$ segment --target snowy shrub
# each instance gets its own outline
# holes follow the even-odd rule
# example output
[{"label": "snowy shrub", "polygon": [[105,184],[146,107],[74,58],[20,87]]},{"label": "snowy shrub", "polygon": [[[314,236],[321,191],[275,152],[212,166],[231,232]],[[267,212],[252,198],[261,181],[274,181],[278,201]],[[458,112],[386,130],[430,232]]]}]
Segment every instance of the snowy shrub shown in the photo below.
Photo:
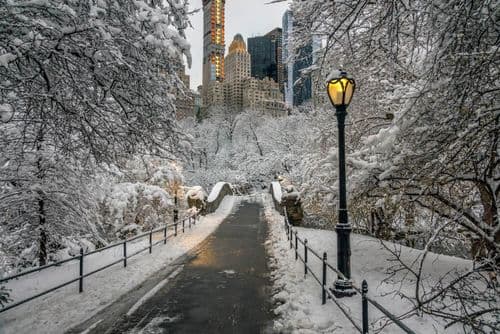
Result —
[{"label": "snowy shrub", "polygon": [[127,237],[156,227],[162,224],[168,223],[172,220],[173,202],[171,194],[157,186],[140,183],[121,183],[113,186],[110,192],[106,196],[101,207],[102,220],[105,230],[109,237],[115,236],[122,239]]}]

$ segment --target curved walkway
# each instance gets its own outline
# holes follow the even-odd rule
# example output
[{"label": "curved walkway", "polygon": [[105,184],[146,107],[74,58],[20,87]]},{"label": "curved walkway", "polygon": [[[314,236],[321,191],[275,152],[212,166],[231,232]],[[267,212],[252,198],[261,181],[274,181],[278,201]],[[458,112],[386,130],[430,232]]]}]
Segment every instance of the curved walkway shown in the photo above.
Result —
[{"label": "curved walkway", "polygon": [[268,226],[261,217],[262,209],[260,204],[252,202],[243,202],[220,226],[186,261],[182,271],[163,286],[155,290],[153,296],[127,316],[123,315],[115,319],[100,320],[88,333],[260,333],[269,332],[266,328],[272,319],[271,306],[268,302],[269,273],[266,262],[266,252],[264,246]]}]

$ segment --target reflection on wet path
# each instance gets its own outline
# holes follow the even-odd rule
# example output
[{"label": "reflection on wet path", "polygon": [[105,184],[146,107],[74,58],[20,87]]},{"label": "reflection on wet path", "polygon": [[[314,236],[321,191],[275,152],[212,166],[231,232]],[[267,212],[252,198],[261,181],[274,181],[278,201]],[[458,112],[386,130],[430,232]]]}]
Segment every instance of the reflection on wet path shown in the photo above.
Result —
[{"label": "reflection on wet path", "polygon": [[143,305],[131,316],[111,329],[107,333],[253,333],[266,332],[265,328],[272,318],[268,301],[267,288],[268,284],[266,258],[264,245],[267,228],[260,216],[262,208],[259,203],[243,202],[235,211],[201,247],[194,258],[186,263],[182,272],[169,284]]}]

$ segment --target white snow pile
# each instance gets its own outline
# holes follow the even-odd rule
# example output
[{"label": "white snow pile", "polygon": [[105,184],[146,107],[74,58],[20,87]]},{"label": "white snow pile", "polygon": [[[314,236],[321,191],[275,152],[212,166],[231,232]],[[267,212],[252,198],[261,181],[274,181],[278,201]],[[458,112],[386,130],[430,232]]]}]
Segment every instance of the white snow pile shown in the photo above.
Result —
[{"label": "white snow pile", "polygon": [[208,196],[204,189],[200,186],[195,186],[188,188],[188,189],[186,193],[186,197],[195,200],[199,200],[204,201],[206,200]]},{"label": "white snow pile", "polygon": [[148,182],[152,184],[161,186],[166,184],[166,183],[170,186],[177,184],[184,184],[184,179],[182,175],[182,171],[180,167],[175,164],[171,163],[170,164],[158,166],[156,171],[154,173],[151,178]]},{"label": "white snow pile", "polygon": [[273,196],[276,201],[281,203],[282,196],[282,192],[280,183],[276,181],[271,183],[272,190],[273,194]]},{"label": "white snow pile", "polygon": [[285,187],[285,192],[282,196],[282,199],[285,200],[291,199],[296,201],[297,202],[301,200],[301,194],[293,185],[289,185]]},{"label": "white snow pile", "polygon": [[265,216],[270,228],[269,238],[265,243],[270,256],[271,278],[273,282],[273,300],[278,306],[273,310],[277,317],[273,325],[273,331],[281,333],[332,333],[341,328],[341,324],[345,323],[344,319],[339,319],[332,305],[321,305],[321,291],[319,286],[310,275],[305,279],[303,265],[295,262],[284,233],[281,215],[273,209],[271,204],[266,199],[265,204]]},{"label": "white snow pile", "polygon": [[0,66],[6,67],[6,68],[8,67],[10,62],[15,61],[13,60],[17,59],[17,56],[11,53],[7,53],[0,55]]},{"label": "white snow pile", "polygon": [[0,104],[0,120],[5,123],[6,122],[8,122],[12,117],[13,113],[13,109],[11,105],[6,103],[2,103],[4,104]]},{"label": "white snow pile", "polygon": [[[135,257],[129,259],[126,268],[120,263],[84,279],[84,290],[83,294],[78,294],[78,282],[0,314],[0,334],[29,333],[46,334],[61,333],[93,316],[101,310],[115,301],[122,295],[133,289],[154,273],[170,265],[175,259],[191,250],[209,236],[230,213],[240,199],[232,196],[226,196],[215,213],[200,218],[200,221],[184,234],[180,233],[177,237],[168,240],[166,245],[161,244],[154,247],[152,255],[145,252]],[[7,282],[6,287],[12,290],[11,297],[15,302],[34,295],[76,277],[78,273],[78,261],[73,261],[68,263],[25,276],[17,280]],[[116,247],[84,258],[84,273],[90,272],[122,257],[122,247]],[[147,238],[128,245],[129,254],[147,245],[149,241]],[[153,236],[153,241],[161,239],[162,233]]]},{"label": "white snow pile", "polygon": [[140,227],[145,225],[148,229],[161,222],[165,222],[170,215],[170,208],[173,207],[173,202],[170,194],[166,191],[158,186],[141,183],[121,183],[113,186],[113,187],[104,200],[102,205],[107,209],[103,213],[104,221],[113,226],[115,232],[121,234],[128,235],[133,231],[141,231]]},{"label": "white snow pile", "polygon": [[225,184],[227,184],[230,186],[232,186],[228,183],[224,182],[220,182],[216,183],[209,195],[207,200],[208,202],[212,202],[216,200],[219,195],[220,191],[221,191]]},{"label": "white snow pile", "polygon": [[[266,243],[270,256],[274,292],[273,299],[278,305],[274,311],[278,317],[274,324],[274,331],[288,333],[358,333],[338,307],[329,299],[325,305],[321,305],[321,288],[310,273],[304,278],[304,264],[300,261],[295,261],[295,256],[286,237],[282,216],[273,209],[270,195],[265,194],[265,215],[270,227],[269,239]],[[389,260],[392,256],[387,249],[382,246],[379,240],[370,237],[351,234],[351,248],[352,252],[351,263],[352,276],[355,284],[359,287],[365,278],[370,286],[368,296],[374,299],[384,307],[397,316],[404,314],[413,308],[411,301],[401,298],[397,291],[401,291],[409,295],[415,290],[415,282],[404,278],[402,273],[398,273],[388,281],[386,271],[395,264]],[[449,273],[455,271],[468,271],[472,266],[471,261],[459,258],[429,253],[423,268],[423,275],[430,286]],[[336,265],[336,233],[331,231],[303,228],[297,228],[299,237],[308,240],[308,245],[319,254],[327,253],[329,263]],[[425,315],[406,318],[402,321],[417,333],[458,333],[464,331],[458,324],[445,329],[443,319]],[[370,305],[369,310],[370,332],[403,333],[395,324],[388,324],[382,313]],[[361,326],[361,297],[357,296],[338,300],[354,319]],[[392,245],[401,250],[401,258],[411,264],[422,251],[398,245]],[[321,280],[322,262],[309,252],[308,263]],[[327,273],[327,286],[331,288],[336,278],[330,269]],[[303,257],[303,246],[299,244],[299,252]]]}]

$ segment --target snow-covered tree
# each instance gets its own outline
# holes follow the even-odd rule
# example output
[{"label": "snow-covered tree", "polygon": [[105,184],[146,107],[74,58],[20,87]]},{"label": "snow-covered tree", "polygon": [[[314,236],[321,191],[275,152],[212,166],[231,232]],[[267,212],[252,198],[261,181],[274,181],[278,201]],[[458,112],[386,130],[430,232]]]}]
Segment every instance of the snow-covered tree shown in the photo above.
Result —
[{"label": "snow-covered tree", "polygon": [[[323,38],[324,44],[315,67],[323,78],[333,68],[344,68],[357,80],[358,88],[349,110],[352,124],[365,124],[360,131],[347,128],[351,136],[348,147],[350,170],[351,209],[376,210],[383,209],[394,212],[394,222],[427,222],[428,230],[437,229],[441,234],[448,230],[469,235],[472,240],[471,254],[479,263],[478,268],[489,271],[492,277],[497,273],[500,259],[500,225],[498,209],[500,205],[499,109],[497,101],[500,97],[500,64],[497,23],[499,2],[495,0],[405,1],[384,0],[380,1],[298,1],[293,1],[292,8],[296,13],[298,37],[297,45],[304,45],[314,34]],[[459,294],[463,299],[462,305],[450,304],[460,311],[442,313],[478,331],[484,330],[483,325],[494,326],[489,316],[495,311],[487,307],[479,311],[472,307],[474,300]],[[458,279],[444,294],[455,291],[466,281]],[[425,304],[420,310],[434,312],[442,306]],[[429,237],[430,244],[439,242],[440,238]],[[395,119],[389,122],[382,120],[386,115]],[[394,211],[387,206],[398,207]]]},{"label": "snow-covered tree", "polygon": [[179,134],[174,121],[174,98],[167,92],[181,83],[175,71],[185,55],[189,61],[188,45],[183,32],[188,23],[186,1],[105,1],[48,0],[40,1],[2,0],[0,4],[0,140],[0,224],[12,239],[9,243],[11,253],[27,247],[38,254],[38,265],[47,262],[47,252],[57,247],[58,235],[88,231],[95,214],[95,198],[92,187],[96,169],[103,164],[121,164],[136,154],[146,153],[170,158],[178,151],[177,138]]}]

